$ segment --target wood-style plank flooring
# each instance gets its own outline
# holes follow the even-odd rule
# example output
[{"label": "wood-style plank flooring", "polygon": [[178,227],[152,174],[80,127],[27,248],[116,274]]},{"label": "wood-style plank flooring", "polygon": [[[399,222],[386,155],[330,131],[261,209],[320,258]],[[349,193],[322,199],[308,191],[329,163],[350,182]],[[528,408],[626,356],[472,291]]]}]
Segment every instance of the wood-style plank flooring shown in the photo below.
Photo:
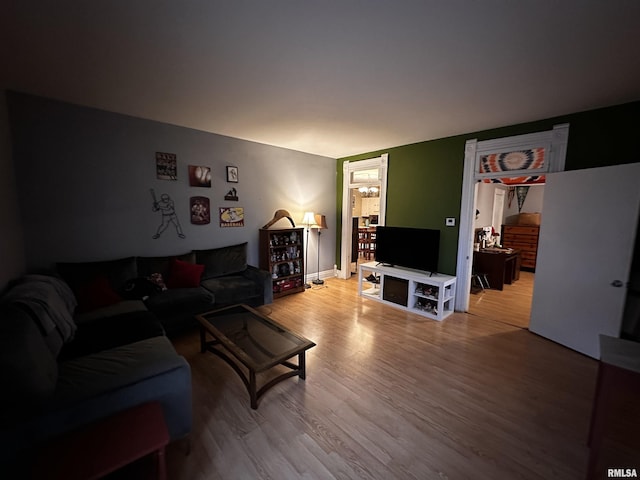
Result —
[{"label": "wood-style plank flooring", "polygon": [[486,318],[491,318],[498,321],[522,328],[529,328],[532,299],[535,274],[527,271],[521,271],[519,279],[511,284],[505,284],[503,290],[486,289],[470,295],[469,300],[469,313]]},{"label": "wood-style plank flooring", "polygon": [[186,357],[192,366],[194,415],[190,455],[185,455],[182,442],[170,445],[167,455],[169,479],[432,479],[579,479],[585,476],[588,450],[586,442],[598,362],[517,327],[476,315],[456,313],[440,323],[357,296],[357,280],[328,279],[323,287],[284,297],[260,310],[318,344],[307,352],[307,381],[292,377],[267,392],[256,410],[251,410],[247,391],[235,372],[214,354],[200,354],[197,331],[175,340],[177,350]]}]

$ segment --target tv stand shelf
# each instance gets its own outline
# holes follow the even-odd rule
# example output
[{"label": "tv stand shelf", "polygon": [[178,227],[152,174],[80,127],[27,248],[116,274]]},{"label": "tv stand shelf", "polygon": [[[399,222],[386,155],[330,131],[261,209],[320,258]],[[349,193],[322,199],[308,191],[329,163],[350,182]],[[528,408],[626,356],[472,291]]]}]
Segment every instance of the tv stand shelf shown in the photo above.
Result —
[{"label": "tv stand shelf", "polygon": [[423,271],[400,267],[387,266],[374,262],[370,262],[359,265],[358,278],[358,291],[360,296],[381,302],[385,304],[440,321],[453,313],[454,309],[456,282],[456,277],[437,273],[430,274]]}]

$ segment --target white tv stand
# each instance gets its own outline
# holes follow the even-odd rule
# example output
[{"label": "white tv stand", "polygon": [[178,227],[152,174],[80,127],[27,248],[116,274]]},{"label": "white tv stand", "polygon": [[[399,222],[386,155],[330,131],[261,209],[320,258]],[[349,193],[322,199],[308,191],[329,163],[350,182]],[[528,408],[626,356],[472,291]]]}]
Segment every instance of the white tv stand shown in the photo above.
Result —
[{"label": "white tv stand", "polygon": [[[437,273],[430,274],[423,271],[399,267],[384,266],[375,262],[370,262],[359,265],[358,278],[358,291],[360,296],[436,320],[441,321],[454,311],[456,281],[456,277]],[[367,280],[372,274],[376,281]]]}]

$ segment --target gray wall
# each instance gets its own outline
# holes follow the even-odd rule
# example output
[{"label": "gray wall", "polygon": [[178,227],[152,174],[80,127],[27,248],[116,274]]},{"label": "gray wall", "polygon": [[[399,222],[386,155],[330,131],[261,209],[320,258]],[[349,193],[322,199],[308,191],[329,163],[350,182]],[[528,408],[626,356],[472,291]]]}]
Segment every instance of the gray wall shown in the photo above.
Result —
[{"label": "gray wall", "polygon": [[0,94],[0,169],[1,173],[0,178],[0,225],[2,225],[0,236],[0,291],[9,280],[23,273],[25,266],[24,250],[22,244],[22,228],[20,222],[13,164],[11,157],[10,134],[6,98],[4,94]]},{"label": "gray wall", "polygon": [[[275,210],[282,208],[290,212],[299,227],[304,210],[310,210],[325,213],[330,229],[335,229],[335,160],[328,158],[64,103],[33,96],[9,92],[8,99],[19,202],[23,229],[27,269],[48,266],[57,261],[80,261],[109,259],[132,255],[168,255],[249,241],[249,263],[258,265],[258,229],[273,217]],[[159,239],[151,239],[161,221],[160,213],[152,211],[151,187],[158,197],[165,192],[174,200],[178,217],[186,238],[181,239],[170,226]],[[189,199],[192,195],[210,197],[212,223],[202,226],[190,224]],[[169,152],[178,155],[178,181],[157,180],[155,152]],[[235,228],[219,227],[218,208],[226,206],[244,207],[246,226]],[[212,167],[212,188],[189,187],[188,165],[202,165]],[[333,270],[335,241],[332,235],[324,235],[319,270]],[[226,165],[238,166],[240,183],[226,183]],[[238,192],[239,202],[224,201],[224,196],[234,186]],[[310,273],[316,271],[316,262],[310,249]],[[288,227],[288,221],[282,220],[271,228]]]}]

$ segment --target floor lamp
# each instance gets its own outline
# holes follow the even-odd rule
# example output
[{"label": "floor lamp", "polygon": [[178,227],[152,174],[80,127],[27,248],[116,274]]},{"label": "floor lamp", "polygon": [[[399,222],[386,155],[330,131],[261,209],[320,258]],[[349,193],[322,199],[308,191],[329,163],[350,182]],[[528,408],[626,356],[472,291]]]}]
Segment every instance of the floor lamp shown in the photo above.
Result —
[{"label": "floor lamp", "polygon": [[321,285],[325,282],[319,278],[319,268],[320,246],[320,237],[322,229],[327,229],[327,227],[325,215],[317,214],[315,216],[315,224],[310,227],[318,230],[317,255],[317,278],[311,282],[316,285]]},{"label": "floor lamp", "polygon": [[306,240],[305,261],[304,268],[305,266],[304,279],[304,286],[306,289],[311,288],[311,285],[307,282],[308,262],[309,234],[310,230],[315,223],[315,218],[313,212],[305,212],[302,220],[302,224],[306,226]]}]

